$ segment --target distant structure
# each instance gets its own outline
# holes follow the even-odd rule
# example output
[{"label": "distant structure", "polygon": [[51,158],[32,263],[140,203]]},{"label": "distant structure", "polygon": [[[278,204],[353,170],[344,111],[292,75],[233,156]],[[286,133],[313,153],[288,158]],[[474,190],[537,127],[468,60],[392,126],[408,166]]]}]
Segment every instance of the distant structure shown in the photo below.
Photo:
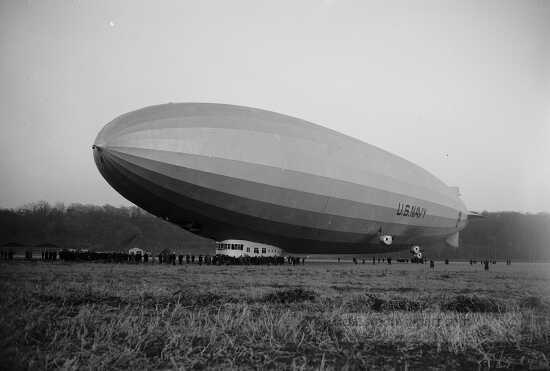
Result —
[{"label": "distant structure", "polygon": [[136,247],[128,249],[128,254],[130,255],[144,255],[144,250]]},{"label": "distant structure", "polygon": [[[152,106],[122,115],[105,126],[98,135],[92,148],[95,162],[101,174],[121,195],[142,208],[193,233],[218,241],[235,240],[251,241],[280,248],[290,253],[344,254],[385,253],[407,249],[417,258],[421,258],[421,244],[434,240],[445,240],[450,246],[459,247],[459,233],[467,224],[468,212],[456,187],[449,187],[429,172],[410,162],[376,147],[329,129],[292,117],[264,110],[232,105],[203,103],[182,103]],[[227,253],[236,254],[236,250],[224,249]]]}]

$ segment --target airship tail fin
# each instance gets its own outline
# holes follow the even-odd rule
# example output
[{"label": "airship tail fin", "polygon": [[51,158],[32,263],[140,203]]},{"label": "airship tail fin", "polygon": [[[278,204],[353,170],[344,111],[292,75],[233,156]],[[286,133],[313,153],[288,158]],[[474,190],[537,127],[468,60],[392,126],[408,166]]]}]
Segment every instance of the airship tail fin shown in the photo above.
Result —
[{"label": "airship tail fin", "polygon": [[458,248],[459,246],[459,232],[457,232],[447,237],[445,241],[447,245],[452,246],[450,247]]},{"label": "airship tail fin", "polygon": [[469,211],[468,214],[468,219],[485,218],[487,217],[481,213],[473,211]]}]

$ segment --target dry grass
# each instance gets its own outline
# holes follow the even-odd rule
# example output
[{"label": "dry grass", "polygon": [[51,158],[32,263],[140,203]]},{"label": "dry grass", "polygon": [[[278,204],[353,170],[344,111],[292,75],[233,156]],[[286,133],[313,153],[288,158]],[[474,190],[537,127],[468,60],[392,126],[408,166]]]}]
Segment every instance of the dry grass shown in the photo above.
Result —
[{"label": "dry grass", "polygon": [[492,266],[491,272],[483,272],[481,267],[464,264],[437,265],[434,273],[422,265],[391,265],[312,264],[294,267],[255,266],[251,267],[175,266],[135,266],[127,265],[15,263],[0,265],[0,364],[7,369],[93,368],[98,369],[205,368],[310,368],[319,369],[350,368],[440,368],[457,369],[487,367],[548,368],[550,356],[549,265],[521,264]]}]

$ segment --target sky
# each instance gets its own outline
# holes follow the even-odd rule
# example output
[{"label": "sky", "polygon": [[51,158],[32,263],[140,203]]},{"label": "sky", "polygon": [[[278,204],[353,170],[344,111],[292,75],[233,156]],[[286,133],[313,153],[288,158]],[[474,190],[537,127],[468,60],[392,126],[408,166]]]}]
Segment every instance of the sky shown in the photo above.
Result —
[{"label": "sky", "polygon": [[469,210],[550,212],[550,1],[309,1],[70,1],[0,1],[0,207],[17,207],[40,200],[51,202],[129,205],[99,174],[93,161],[91,146],[101,127],[120,114],[151,105],[170,102],[211,102],[251,106],[298,117],[360,139],[416,163],[451,186],[458,186]]}]

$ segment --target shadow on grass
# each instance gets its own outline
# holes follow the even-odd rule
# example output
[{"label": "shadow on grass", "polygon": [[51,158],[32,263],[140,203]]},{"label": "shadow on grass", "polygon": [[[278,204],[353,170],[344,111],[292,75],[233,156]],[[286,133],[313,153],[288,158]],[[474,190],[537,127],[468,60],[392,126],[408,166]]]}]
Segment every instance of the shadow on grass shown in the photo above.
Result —
[{"label": "shadow on grass", "polygon": [[[493,298],[473,295],[472,296],[458,295],[448,298],[428,297],[414,298],[394,296],[385,297],[370,293],[365,293],[367,294],[354,296],[344,303],[346,310],[353,312],[360,312],[371,311],[380,312],[403,311],[414,312],[428,310],[438,310],[462,313],[501,313],[509,311],[514,307],[511,303]],[[541,310],[547,308],[546,304],[538,297],[529,297],[521,300],[519,304],[522,308]]]},{"label": "shadow on grass", "polygon": [[473,312],[482,313],[497,313],[506,311],[506,306],[501,302],[495,299],[485,298],[487,297],[473,296],[457,295],[441,304],[441,310],[452,311],[463,313]]},{"label": "shadow on grass", "polygon": [[534,310],[539,311],[550,311],[550,307],[541,297],[535,296],[526,296],[528,297],[521,298],[518,303],[520,307],[521,308]]},{"label": "shadow on grass", "polygon": [[301,288],[295,288],[293,289],[281,290],[271,293],[265,294],[259,302],[268,303],[281,304],[296,303],[315,300],[317,296],[314,291],[308,290]]},{"label": "shadow on grass", "polygon": [[356,312],[374,311],[378,312],[393,311],[420,311],[425,309],[428,304],[424,301],[401,297],[384,298],[374,294],[368,293],[367,294],[354,296],[349,301],[344,304],[347,311]]}]

